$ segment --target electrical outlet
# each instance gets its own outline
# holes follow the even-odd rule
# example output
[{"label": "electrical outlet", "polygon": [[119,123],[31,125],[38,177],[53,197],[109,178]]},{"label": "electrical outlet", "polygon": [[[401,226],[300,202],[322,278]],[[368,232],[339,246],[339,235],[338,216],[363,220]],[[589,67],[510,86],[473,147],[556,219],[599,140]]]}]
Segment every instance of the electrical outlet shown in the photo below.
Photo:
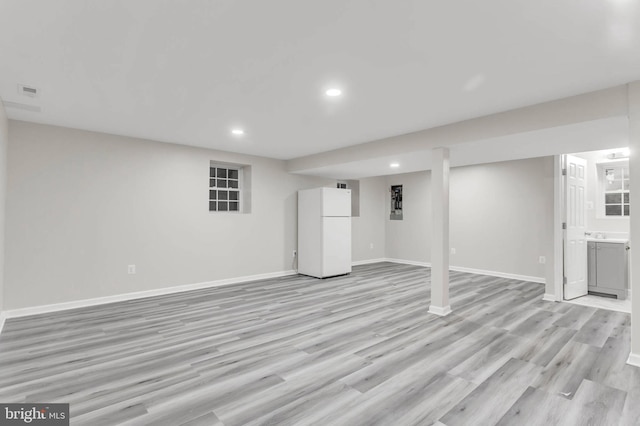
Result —
[{"label": "electrical outlet", "polygon": [[128,274],[136,274],[136,265],[128,265]]},{"label": "electrical outlet", "polygon": [[456,254],[456,250],[455,248],[451,248],[450,251],[451,254],[454,255]]},{"label": "electrical outlet", "polygon": [[371,242],[369,246],[370,250],[374,249],[374,244],[372,243]]},{"label": "electrical outlet", "polygon": [[297,255],[297,251],[295,250],[293,250],[292,255],[292,256],[294,259]]},{"label": "electrical outlet", "polygon": [[546,262],[546,257],[544,256],[539,256],[539,263],[541,264],[545,264]]}]

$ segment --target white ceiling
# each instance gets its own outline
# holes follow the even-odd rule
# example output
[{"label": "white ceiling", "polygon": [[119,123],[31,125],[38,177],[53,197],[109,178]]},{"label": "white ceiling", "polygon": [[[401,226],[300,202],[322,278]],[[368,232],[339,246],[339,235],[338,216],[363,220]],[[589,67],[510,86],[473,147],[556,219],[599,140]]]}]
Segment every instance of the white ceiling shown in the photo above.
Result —
[{"label": "white ceiling", "polygon": [[[298,157],[608,87],[640,79],[640,6],[637,0],[464,0],[452,1],[326,0],[318,1],[282,0],[192,0],[188,2],[161,0],[86,1],[82,0],[0,0],[0,96],[4,101],[39,106],[41,113],[12,107],[6,109],[11,118],[284,159]],[[38,86],[41,96],[33,100],[18,94],[17,84]],[[345,93],[340,99],[327,99],[322,93],[329,86],[339,86]],[[238,125],[248,132],[241,138],[233,137],[228,131]]]}]

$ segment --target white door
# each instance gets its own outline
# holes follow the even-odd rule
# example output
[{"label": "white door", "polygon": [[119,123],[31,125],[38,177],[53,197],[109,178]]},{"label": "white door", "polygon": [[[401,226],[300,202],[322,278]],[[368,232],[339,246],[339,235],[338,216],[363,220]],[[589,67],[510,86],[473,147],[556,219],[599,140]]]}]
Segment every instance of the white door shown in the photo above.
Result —
[{"label": "white door", "polygon": [[587,270],[587,244],[585,235],[586,227],[586,160],[572,156],[566,154],[565,159],[566,174],[565,179],[565,192],[566,202],[565,206],[566,220],[566,228],[564,238],[564,274],[565,278],[564,291],[564,299],[568,300],[587,295],[588,291]]}]

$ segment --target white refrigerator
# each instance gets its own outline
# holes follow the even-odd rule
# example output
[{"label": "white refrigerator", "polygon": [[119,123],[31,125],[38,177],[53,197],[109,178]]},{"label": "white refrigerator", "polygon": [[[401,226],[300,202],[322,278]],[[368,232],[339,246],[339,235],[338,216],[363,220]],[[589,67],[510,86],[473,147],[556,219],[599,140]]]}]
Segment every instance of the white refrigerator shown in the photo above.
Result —
[{"label": "white refrigerator", "polygon": [[315,188],[298,192],[298,273],[306,275],[323,278],[351,273],[351,190],[334,188]]}]

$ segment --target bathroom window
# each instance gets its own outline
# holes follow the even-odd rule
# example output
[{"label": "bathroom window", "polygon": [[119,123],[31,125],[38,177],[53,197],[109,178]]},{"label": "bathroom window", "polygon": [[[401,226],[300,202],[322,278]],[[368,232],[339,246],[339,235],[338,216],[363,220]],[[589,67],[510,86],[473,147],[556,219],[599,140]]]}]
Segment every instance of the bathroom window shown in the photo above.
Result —
[{"label": "bathroom window", "polygon": [[598,198],[598,216],[606,218],[624,217],[628,217],[630,208],[629,187],[629,172],[628,161],[617,163],[604,163],[598,164],[598,181],[599,185]]}]

